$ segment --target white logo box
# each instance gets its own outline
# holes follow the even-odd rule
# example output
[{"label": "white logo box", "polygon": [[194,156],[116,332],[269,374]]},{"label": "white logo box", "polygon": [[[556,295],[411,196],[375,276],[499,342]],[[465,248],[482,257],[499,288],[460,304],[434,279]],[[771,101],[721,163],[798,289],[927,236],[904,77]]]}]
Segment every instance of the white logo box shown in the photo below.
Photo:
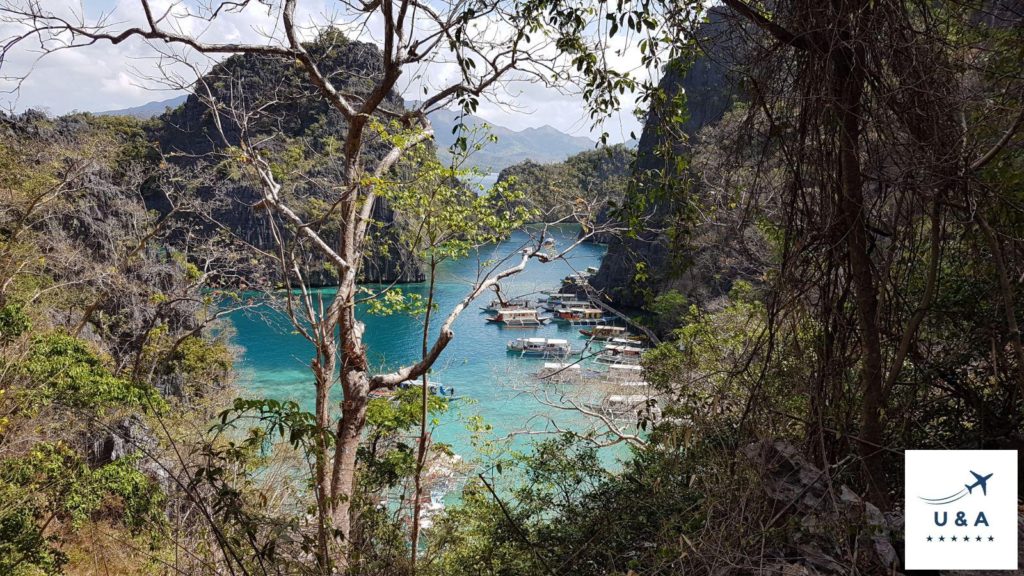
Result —
[{"label": "white logo box", "polygon": [[1018,456],[1015,450],[907,450],[905,456],[905,570],[1016,570],[1018,566]]}]

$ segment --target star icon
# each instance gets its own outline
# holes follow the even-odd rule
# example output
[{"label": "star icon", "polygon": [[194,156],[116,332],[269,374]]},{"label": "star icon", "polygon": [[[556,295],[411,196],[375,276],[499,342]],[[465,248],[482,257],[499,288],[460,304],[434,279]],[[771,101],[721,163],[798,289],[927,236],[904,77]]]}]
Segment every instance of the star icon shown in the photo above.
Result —
[{"label": "star icon", "polygon": [[933,539],[930,535],[927,537],[927,541],[929,542],[933,541]]},{"label": "star icon", "polygon": [[945,541],[945,537],[944,536],[940,536],[939,539],[940,542]]},{"label": "star icon", "polygon": [[967,537],[966,534],[963,538],[964,543],[965,542],[969,542],[970,539],[968,535]]},{"label": "star icon", "polygon": [[951,539],[952,542],[956,542],[957,541],[957,537],[956,536],[952,536]]},{"label": "star icon", "polygon": [[980,535],[976,537],[976,541],[980,542],[981,540],[982,542],[982,538]]},{"label": "star icon", "polygon": [[988,539],[989,543],[990,542],[994,541],[994,537],[993,536],[989,536]]}]

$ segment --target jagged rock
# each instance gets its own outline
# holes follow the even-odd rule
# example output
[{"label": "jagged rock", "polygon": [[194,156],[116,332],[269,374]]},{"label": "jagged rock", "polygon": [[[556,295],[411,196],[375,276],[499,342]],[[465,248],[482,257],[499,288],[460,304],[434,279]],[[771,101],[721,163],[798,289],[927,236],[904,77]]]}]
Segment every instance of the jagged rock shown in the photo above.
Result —
[{"label": "jagged rock", "polygon": [[133,454],[139,451],[150,452],[157,447],[157,442],[148,428],[138,415],[130,415],[113,424],[110,428],[101,432],[91,443],[89,456],[92,464],[96,466],[107,464]]},{"label": "jagged rock", "polygon": [[[326,159],[308,170],[308,181],[342,182],[343,156],[323,154],[327,142],[343,142],[348,122],[328,101],[309,88],[308,78],[287,58],[248,54],[227,57],[204,76],[203,82],[220,102],[231,102],[236,94],[244,94],[247,107],[261,109],[263,113],[247,121],[246,131],[265,141],[261,146],[267,154],[297,149],[308,150]],[[195,95],[190,95],[181,106],[163,115],[152,134],[168,161],[188,169],[199,168],[212,175],[210,184],[198,192],[210,203],[210,217],[246,242],[263,250],[275,246],[258,191],[243,183],[218,175],[216,165],[221,159],[214,154],[238,142],[242,131],[231,114],[220,112],[219,124],[207,105]],[[406,222],[381,197],[373,207],[370,246],[383,247],[364,258],[360,272],[364,283],[421,282],[426,278],[422,262],[396,239]],[[332,36],[315,41],[306,46],[340,92],[366,95],[383,72],[382,55],[377,45]],[[297,182],[288,189],[296,208],[303,215],[303,202],[333,204],[326,187]],[[303,263],[308,283],[317,287],[336,284],[336,272],[324,266],[327,260],[317,253]],[[282,282],[276,266],[263,267],[249,262],[235,272],[253,285]],[[390,146],[370,130],[364,138],[362,160],[370,171]],[[404,100],[394,91],[387,95],[382,106],[393,113],[404,111]],[[170,209],[163,194],[154,194],[146,198],[149,209],[165,212]],[[217,234],[220,226],[208,226],[210,235]],[[224,137],[219,134],[217,126],[223,127]]]},{"label": "jagged rock", "polygon": [[[673,190],[671,198],[659,191],[661,180],[677,181],[683,178],[665,158],[667,150],[678,157],[689,154],[689,141],[704,127],[720,120],[731,105],[736,86],[718,52],[731,41],[725,37],[729,27],[723,25],[725,12],[716,9],[709,12],[709,21],[701,31],[702,45],[706,52],[685,72],[673,64],[668,67],[658,86],[668,102],[681,93],[686,93],[688,118],[681,126],[668,129],[664,111],[655,105],[649,110],[638,145],[633,187],[625,201],[643,207],[644,229],[633,239],[611,239],[608,251],[597,274],[591,280],[592,286],[618,305],[637,307],[644,305],[645,288],[656,293],[676,289],[695,301],[727,292],[731,284],[726,271],[730,264],[716,261],[713,266],[693,266],[697,255],[689,253],[691,246],[673,245],[674,235],[666,231],[674,224],[673,218],[685,201]],[[648,279],[639,285],[634,280],[640,270],[641,265]]]},{"label": "jagged rock", "polygon": [[796,447],[782,440],[749,444],[742,451],[743,455],[753,463],[760,474],[763,487],[768,496],[781,506],[775,525],[785,524],[783,517],[794,520],[788,524],[795,528],[787,536],[788,543],[803,559],[801,564],[811,570],[810,574],[848,574],[849,559],[844,553],[850,528],[856,528],[858,550],[870,550],[874,553],[858,560],[869,562],[873,568],[889,573],[901,564],[891,536],[894,532],[894,524],[874,505],[866,501],[845,485],[838,485],[828,482],[827,473],[814,465],[802,455]]}]

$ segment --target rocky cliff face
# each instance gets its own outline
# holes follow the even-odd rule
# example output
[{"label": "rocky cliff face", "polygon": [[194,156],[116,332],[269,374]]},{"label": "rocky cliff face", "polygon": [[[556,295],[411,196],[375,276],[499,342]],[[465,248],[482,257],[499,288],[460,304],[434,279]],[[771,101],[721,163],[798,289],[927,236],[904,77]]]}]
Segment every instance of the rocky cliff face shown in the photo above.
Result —
[{"label": "rocky cliff face", "polygon": [[[344,157],[339,151],[347,123],[311,86],[298,65],[280,58],[255,55],[235,55],[214,67],[196,86],[196,92],[207,97],[206,90],[218,101],[228,103],[233,113],[224,112],[215,117],[205,102],[195,95],[189,96],[184,104],[160,117],[160,127],[153,133],[167,159],[187,170],[206,171],[208,182],[200,192],[211,204],[211,214],[217,222],[260,250],[274,247],[266,212],[258,208],[259,192],[224,164],[226,149],[238,144],[243,129],[252,140],[262,140],[262,151],[274,167],[280,169],[288,194],[304,214],[314,218],[317,207],[331,204],[340,187]],[[349,41],[335,33],[319,39],[307,47],[341,92],[358,96],[367,94],[382,71],[381,54],[374,44]],[[380,248],[364,260],[361,273],[363,282],[419,282],[425,278],[419,261],[395,241],[403,223],[384,199],[379,199],[374,210],[373,245]],[[306,274],[312,283],[323,286],[333,283],[336,275],[319,257],[308,259]],[[379,137],[367,135],[363,156],[370,170],[388,147]],[[382,107],[395,112],[405,111],[402,98],[391,92]],[[276,275],[276,270],[239,270],[241,276]],[[158,198],[152,198],[154,209],[166,210]],[[216,128],[219,121],[224,136]]]},{"label": "rocky cliff face", "polygon": [[643,229],[636,238],[611,240],[607,254],[598,272],[591,280],[591,285],[620,306],[642,307],[650,295],[674,289],[697,299],[707,299],[728,290],[727,283],[706,268],[691,266],[699,256],[687,245],[683,236],[672,232],[674,222],[679,219],[688,203],[687,195],[700,192],[676,186],[686,174],[673,174],[675,157],[691,154],[690,144],[701,129],[720,120],[731,106],[736,92],[736,85],[720,55],[720,47],[728,42],[722,38],[726,28],[721,12],[714,11],[704,30],[704,54],[685,71],[677,62],[667,67],[659,85],[667,103],[685,93],[688,118],[676,126],[665,119],[673,112],[666,106],[653,105],[649,110],[638,146],[632,184],[626,198],[627,204],[633,205],[635,214],[644,219]]}]

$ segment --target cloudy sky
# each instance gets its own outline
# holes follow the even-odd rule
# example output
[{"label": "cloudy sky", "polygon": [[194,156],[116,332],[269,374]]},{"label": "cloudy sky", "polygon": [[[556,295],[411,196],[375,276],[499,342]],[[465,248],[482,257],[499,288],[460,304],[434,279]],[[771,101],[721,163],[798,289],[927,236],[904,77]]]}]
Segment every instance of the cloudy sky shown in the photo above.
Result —
[{"label": "cloudy sky", "polygon": [[[54,52],[42,57],[38,42],[21,44],[0,69],[0,87],[13,92],[0,94],[0,105],[6,110],[44,109],[52,114],[62,114],[76,110],[92,112],[125,108],[174,97],[182,92],[168,88],[162,80],[168,70],[182,82],[195,77],[195,73],[179,65],[167,66],[167,58],[161,59],[159,50],[168,50],[139,40],[131,40],[115,46],[108,43]],[[517,130],[548,125],[572,134],[596,136],[585,113],[583,101],[575,90],[564,88],[558,90],[527,82],[512,82],[498,89],[489,102],[482,103],[479,112],[488,122]],[[255,3],[239,13],[220,18],[211,23],[185,16],[187,10],[196,10],[199,4],[186,5],[165,0],[150,0],[156,13],[169,12],[168,26],[210,42],[242,41],[263,42],[281,35],[275,24],[278,18],[263,5]],[[65,0],[42,0],[45,7],[67,18],[90,21],[104,17],[114,31],[143,23],[143,12],[137,0],[86,0],[82,3]],[[308,24],[307,34],[312,35],[313,23],[333,22],[347,28],[349,35],[367,41],[376,41],[380,24],[372,20],[355,24],[343,20],[330,0],[301,0],[297,20]],[[402,92],[410,99],[420,97],[424,86],[438,86],[453,78],[458,69],[449,62],[437,62],[403,75]],[[634,117],[632,99],[627,95],[625,108],[602,127],[614,142],[629,139],[631,130],[639,134],[640,126]],[[639,58],[623,39],[617,49],[616,64],[629,68]],[[180,50],[176,52],[202,70],[207,69],[214,61]],[[0,23],[0,43],[19,31],[16,25]],[[503,31],[496,27],[488,32],[499,38]],[[29,0],[2,0],[6,3],[18,4]]]}]

